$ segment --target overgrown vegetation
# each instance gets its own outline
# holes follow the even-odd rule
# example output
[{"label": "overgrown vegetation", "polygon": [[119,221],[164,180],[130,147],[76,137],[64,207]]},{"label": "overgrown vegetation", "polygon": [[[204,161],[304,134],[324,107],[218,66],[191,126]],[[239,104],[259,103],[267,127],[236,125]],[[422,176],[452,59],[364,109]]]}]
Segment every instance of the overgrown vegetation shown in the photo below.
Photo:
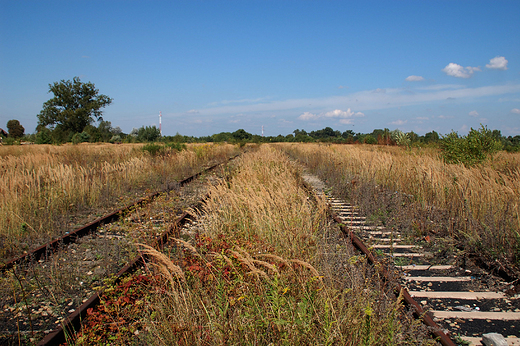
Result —
[{"label": "overgrown vegetation", "polygon": [[482,125],[479,130],[471,129],[467,136],[459,136],[456,132],[452,132],[444,137],[443,137],[441,142],[442,156],[446,162],[456,164],[461,163],[467,166],[472,166],[480,164],[489,159],[497,152],[502,149],[503,146],[501,142],[493,136],[493,132]]},{"label": "overgrown vegetation", "polygon": [[[298,169],[279,152],[263,145],[257,152],[243,155],[229,180],[211,189],[209,197],[200,211],[202,229],[196,234],[184,234],[167,255],[142,244],[141,251],[155,259],[154,270],[163,279],[151,283],[144,296],[148,298],[138,323],[115,325],[105,329],[88,321],[78,340],[99,340],[98,344],[123,343],[131,336],[136,343],[158,345],[402,345],[433,344],[420,325],[409,317],[391,290],[380,281],[380,273],[366,264],[363,256],[355,256],[349,243],[340,236],[339,230],[329,226],[324,200],[311,194],[303,187]],[[121,291],[111,291],[103,299],[110,299],[112,303],[90,312],[95,321],[103,320],[105,326],[112,321],[134,321],[131,316],[122,316],[120,312],[133,308],[125,306]]]},{"label": "overgrown vegetation", "polygon": [[307,144],[309,145],[282,145],[283,149],[306,164],[334,187],[334,193],[352,199],[367,215],[389,227],[396,227],[412,236],[426,236],[430,232],[451,237],[458,240],[468,254],[481,257],[488,261],[498,261],[505,267],[516,269],[520,263],[520,155],[502,152],[495,155],[494,160],[475,167],[446,164],[435,149],[417,149],[406,151],[396,147],[348,146]]},{"label": "overgrown vegetation", "polygon": [[230,145],[205,145],[193,144],[186,146],[177,144],[169,146],[160,145],[161,156],[155,156],[140,145],[120,145],[34,146],[26,147],[6,146],[0,147],[0,167],[2,171],[0,182],[0,192],[3,197],[0,201],[0,259],[5,259],[60,235],[74,226],[71,220],[75,215],[88,214],[91,210],[116,207],[123,196],[138,197],[144,193],[158,190],[199,171],[206,164],[220,162],[237,151],[237,147]]}]

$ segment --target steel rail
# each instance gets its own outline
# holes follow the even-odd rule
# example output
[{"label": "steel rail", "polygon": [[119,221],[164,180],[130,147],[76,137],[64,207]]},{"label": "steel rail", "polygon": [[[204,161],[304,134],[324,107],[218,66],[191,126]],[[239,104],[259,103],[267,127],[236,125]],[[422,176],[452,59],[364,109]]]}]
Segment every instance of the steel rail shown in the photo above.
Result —
[{"label": "steel rail", "polygon": [[[58,328],[43,338],[36,346],[43,346],[58,345],[67,342],[67,337],[76,334],[81,328],[81,323],[87,316],[88,309],[95,307],[100,303],[100,298],[104,291],[104,288],[93,295],[66,318]],[[163,248],[171,236],[175,236],[180,232],[180,228],[189,220],[190,213],[184,212],[163,234],[158,237],[154,243],[153,247],[159,250]],[[114,283],[118,283],[125,275],[130,274],[145,264],[148,260],[148,256],[144,254],[139,254],[116,274]]]},{"label": "steel rail", "polygon": [[[102,288],[101,290],[92,295],[89,299],[79,306],[76,310],[63,320],[61,324],[53,331],[44,337],[36,346],[42,346],[59,345],[67,342],[67,337],[76,334],[81,328],[81,323],[87,316],[88,309],[93,308],[100,303],[100,298],[104,291]],[[157,237],[152,246],[156,249],[160,250],[167,244],[170,238],[177,236],[181,228],[189,219],[190,213],[184,212],[167,230]],[[133,259],[116,274],[114,283],[118,283],[126,275],[130,274],[146,264],[149,256],[145,254],[140,254]],[[177,183],[182,186],[192,181],[203,173],[212,170],[223,163],[219,163],[208,168]],[[228,162],[240,155],[239,154],[229,158]],[[197,207],[200,202],[197,202],[193,207]],[[157,195],[162,192],[156,192]]]},{"label": "steel rail", "polygon": [[[127,211],[146,204],[150,202],[162,193],[173,190],[171,189],[166,189],[161,191],[157,191],[146,196],[128,205],[102,217],[90,223],[60,237],[46,244],[40,246],[18,257],[11,259],[2,266],[0,263],[0,272],[4,272],[15,267],[13,266],[33,261],[38,261],[46,258],[51,254],[57,251],[61,246],[70,244],[75,242],[82,237],[94,232],[102,225],[116,221]],[[176,186],[183,186],[190,182],[204,173],[212,170],[224,163],[218,163],[195,174],[177,183]],[[239,154],[227,159],[229,161],[237,157]]]},{"label": "steel rail", "polygon": [[[432,333],[434,337],[439,339],[440,343],[445,346],[455,346],[454,342],[449,338],[433,320],[411,296],[406,288],[401,286],[399,283],[395,283],[394,290],[397,295],[402,294],[404,303],[414,308],[414,313],[416,317],[421,319],[423,323],[433,329]],[[357,248],[364,254],[365,254],[369,262],[373,265],[375,265],[379,263],[373,254],[359,238],[345,225],[343,221],[337,214],[333,212],[333,218],[338,223],[343,234],[348,238],[349,238],[353,245]],[[388,282],[392,281],[388,272],[383,266],[381,268],[383,276]]]}]

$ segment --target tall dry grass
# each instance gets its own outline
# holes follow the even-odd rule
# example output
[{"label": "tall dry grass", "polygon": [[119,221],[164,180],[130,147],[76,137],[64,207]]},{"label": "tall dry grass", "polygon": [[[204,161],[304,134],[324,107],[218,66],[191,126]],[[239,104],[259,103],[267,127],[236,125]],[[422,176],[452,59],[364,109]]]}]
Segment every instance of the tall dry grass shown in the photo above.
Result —
[{"label": "tall dry grass", "polygon": [[226,183],[212,188],[209,192],[209,198],[205,201],[203,211],[207,215],[210,227],[207,231],[208,235],[213,237],[219,234],[228,234],[241,239],[253,240],[259,238],[268,243],[272,250],[289,257],[302,256],[301,251],[309,251],[314,241],[314,235],[324,221],[326,213],[326,205],[323,199],[317,199],[315,204],[311,203],[307,192],[301,184],[301,179],[296,169],[287,163],[287,159],[282,153],[267,146],[262,146],[259,151],[252,153],[237,163],[240,172]]},{"label": "tall dry grass", "polygon": [[188,145],[188,149],[180,152],[171,151],[164,155],[154,157],[139,149],[143,145],[71,145],[57,146],[43,145],[21,146],[0,146],[0,237],[0,258],[6,258],[64,233],[69,227],[67,218],[83,210],[92,210],[113,205],[119,196],[141,193],[145,190],[155,191],[197,172],[204,166],[220,161],[238,151],[234,145]]},{"label": "tall dry grass", "polygon": [[406,150],[396,147],[298,144],[281,145],[284,150],[305,163],[315,171],[320,173],[336,186],[336,193],[348,194],[356,189],[356,182],[363,182],[379,186],[388,191],[394,191],[413,196],[413,200],[424,210],[436,210],[444,215],[445,231],[457,238],[466,240],[470,246],[482,250],[495,257],[506,257],[517,264],[520,259],[520,154],[507,153],[503,152],[495,156],[494,160],[478,167],[469,168],[462,165],[445,164],[440,158],[438,152],[432,149],[422,149]]},{"label": "tall dry grass", "polygon": [[329,230],[324,200],[308,193],[301,184],[299,171],[283,154],[264,144],[257,152],[243,155],[231,178],[212,190],[201,212],[205,227],[191,245],[179,240],[179,249],[171,254],[170,263],[163,254],[145,249],[148,254],[157,259],[156,264],[166,281],[149,308],[145,324],[150,333],[146,342],[157,345],[372,345],[427,344],[414,322],[407,319],[399,302],[391,299],[391,294],[362,256],[355,256],[352,248],[344,238],[338,239],[339,229]]}]

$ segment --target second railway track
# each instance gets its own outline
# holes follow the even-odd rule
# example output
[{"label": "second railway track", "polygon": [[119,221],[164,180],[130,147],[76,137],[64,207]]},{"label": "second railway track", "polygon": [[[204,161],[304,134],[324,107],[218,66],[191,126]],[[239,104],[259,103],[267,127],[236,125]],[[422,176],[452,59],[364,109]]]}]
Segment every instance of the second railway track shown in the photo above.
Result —
[{"label": "second railway track", "polygon": [[[62,326],[62,321],[69,315],[74,314],[79,306],[91,299],[97,288],[103,285],[104,278],[117,272],[130,260],[136,256],[134,242],[151,243],[160,236],[165,228],[179,218],[185,209],[200,200],[205,193],[207,184],[216,183],[225,171],[216,169],[220,165],[215,165],[186,179],[169,191],[155,193],[144,198],[119,211],[106,216],[10,262],[2,268],[0,303],[0,345],[34,344]],[[55,340],[48,343],[54,344]]]},{"label": "second railway track", "polygon": [[[359,213],[355,206],[327,195],[328,200],[344,234],[361,250],[368,261],[374,264],[378,262],[389,263],[387,280],[399,280],[395,287],[404,287],[405,291],[396,292],[415,315],[424,321],[435,338],[444,345],[471,343],[479,346],[485,334],[498,333],[503,334],[508,345],[519,345],[518,324],[520,309],[518,298],[511,288],[511,283],[492,275],[474,264],[468,259],[453,253],[440,257],[434,239],[410,239],[398,231],[369,223]],[[101,229],[94,237],[106,246],[107,242],[114,242],[115,251],[106,249],[106,253],[86,254],[91,251],[71,247],[53,256],[51,262],[40,261],[38,265],[43,267],[37,274],[33,268],[34,276],[42,278],[45,270],[62,270],[61,262],[65,254],[81,254],[81,262],[91,266],[86,275],[94,278],[104,276],[103,268],[116,268],[125,260],[134,257],[135,253],[124,254],[120,243],[124,241],[126,233],[130,233],[132,238],[145,243],[161,234],[167,224],[179,217],[170,203],[179,196],[174,194],[158,196],[165,200],[160,210],[146,207],[138,208],[124,218],[125,226],[121,227],[116,224]],[[64,341],[63,331],[57,339],[51,333],[51,329],[43,329],[31,316],[52,316],[59,323],[67,313],[72,313],[68,319],[75,319],[76,326],[71,331],[77,330],[77,324],[85,316],[86,304],[79,309],[73,308],[88,299],[94,290],[85,290],[83,295],[71,291],[71,303],[66,299],[60,303],[52,292],[45,290],[41,282],[30,279],[15,267],[10,279],[22,287],[24,283],[39,287],[40,293],[25,291],[17,299],[14,295],[12,305],[4,309],[4,315],[11,314],[12,327],[10,335],[17,335],[17,340],[11,338],[12,344],[25,338],[26,343],[35,343],[35,330],[39,331],[39,336],[50,334],[41,344],[53,344]],[[324,248],[330,245],[330,250],[338,244],[325,244],[322,250],[323,261],[338,255]],[[327,190],[321,181],[311,176],[309,180],[319,193]],[[86,283],[72,271],[67,279],[72,283],[82,285]],[[38,310],[29,307],[29,300],[37,301]],[[204,191],[200,188],[199,193],[191,194],[194,199],[200,198]],[[191,228],[181,231],[186,235],[193,232]],[[135,257],[137,262],[129,266],[139,266],[140,257]],[[52,308],[61,305],[61,314]],[[89,300],[99,300],[99,296],[93,295]],[[87,286],[92,287],[96,280],[91,280]],[[173,227],[180,227],[182,221],[178,221]],[[86,272],[86,268],[81,266],[80,271]],[[164,215],[172,215],[168,220]],[[38,300],[41,296],[46,301]]]}]

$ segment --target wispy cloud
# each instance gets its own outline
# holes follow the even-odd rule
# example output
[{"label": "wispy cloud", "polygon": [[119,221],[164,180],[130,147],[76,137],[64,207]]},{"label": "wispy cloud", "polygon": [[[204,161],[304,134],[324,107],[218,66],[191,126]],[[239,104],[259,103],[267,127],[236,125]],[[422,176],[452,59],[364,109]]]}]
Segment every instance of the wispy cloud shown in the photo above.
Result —
[{"label": "wispy cloud", "polygon": [[469,116],[476,117],[480,116],[479,115],[479,114],[476,110],[472,110],[474,111],[469,112]]},{"label": "wispy cloud", "polygon": [[412,82],[419,81],[424,81],[424,78],[421,76],[411,75],[409,76],[404,80]]},{"label": "wispy cloud", "polygon": [[341,123],[351,123],[343,121],[348,118],[357,117],[361,117],[366,116],[361,112],[354,112],[349,108],[345,111],[338,109],[327,112],[317,113],[305,112],[298,117],[298,119],[307,121],[308,120],[316,120],[322,118],[339,118]]},{"label": "wispy cloud", "polygon": [[482,70],[478,67],[471,67],[469,66],[464,68],[464,67],[455,63],[449,63],[442,71],[446,73],[447,75],[459,78],[470,78],[473,74],[476,71],[480,71]]},{"label": "wispy cloud", "polygon": [[402,120],[401,119],[394,121],[389,124],[400,126],[405,124],[409,121],[405,120]]},{"label": "wispy cloud", "polygon": [[511,110],[511,113],[516,114],[520,114],[520,109],[516,108],[515,108]]},{"label": "wispy cloud", "polygon": [[[332,113],[326,117],[325,114],[338,111],[347,114],[352,112],[353,107],[358,112],[364,112],[370,110],[377,110],[425,104],[433,102],[442,102],[449,99],[453,102],[469,102],[480,98],[492,96],[504,96],[515,93],[520,93],[520,84],[510,84],[486,86],[474,88],[448,84],[449,85],[436,85],[411,89],[414,93],[406,93],[405,89],[395,88],[380,89],[362,91],[345,95],[316,98],[291,99],[266,102],[260,102],[249,104],[230,104],[204,108],[188,111],[192,113],[199,112],[199,116],[227,116],[241,113],[245,115],[256,114],[260,117],[268,117],[274,114],[287,117],[297,113],[301,116],[307,112],[315,117],[319,116],[323,118],[333,118]],[[180,117],[185,116],[186,112],[176,114]],[[336,118],[341,118],[337,112]],[[311,115],[305,116],[310,119]]]},{"label": "wispy cloud", "polygon": [[508,59],[507,61],[504,56],[498,56],[497,57],[490,59],[490,63],[486,65],[487,68],[492,69],[507,70]]}]

